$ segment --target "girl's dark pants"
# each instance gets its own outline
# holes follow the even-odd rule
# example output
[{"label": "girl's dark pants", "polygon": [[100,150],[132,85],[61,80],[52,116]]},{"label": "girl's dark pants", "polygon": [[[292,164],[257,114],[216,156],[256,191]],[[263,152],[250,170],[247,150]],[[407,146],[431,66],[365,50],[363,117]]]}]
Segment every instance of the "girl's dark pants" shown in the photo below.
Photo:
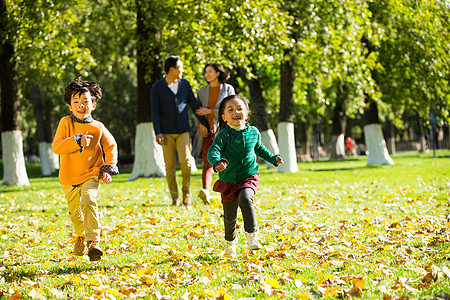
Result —
[{"label": "girl's dark pants", "polygon": [[230,202],[223,204],[224,214],[225,240],[229,241],[233,241],[236,237],[236,226],[238,210],[238,207],[240,207],[242,213],[244,224],[244,228],[245,232],[250,233],[256,232],[257,228],[255,212],[254,205],[254,193],[253,189],[249,188],[244,188],[239,191],[238,195],[235,199]]}]

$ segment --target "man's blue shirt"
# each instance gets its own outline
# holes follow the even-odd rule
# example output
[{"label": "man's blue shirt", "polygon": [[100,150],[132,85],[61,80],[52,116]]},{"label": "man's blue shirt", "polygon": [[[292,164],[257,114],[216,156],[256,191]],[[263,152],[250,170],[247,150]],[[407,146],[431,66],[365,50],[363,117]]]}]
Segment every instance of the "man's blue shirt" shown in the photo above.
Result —
[{"label": "man's blue shirt", "polygon": [[[161,133],[166,134],[179,134],[190,130],[188,111],[188,105],[195,112],[195,110],[202,106],[195,96],[189,82],[184,79],[179,79],[178,91],[175,95],[168,85],[168,84],[164,78],[162,78],[152,86],[151,95],[151,101],[152,119],[154,130],[156,135]],[[197,116],[202,124],[209,128],[205,116]]]}]

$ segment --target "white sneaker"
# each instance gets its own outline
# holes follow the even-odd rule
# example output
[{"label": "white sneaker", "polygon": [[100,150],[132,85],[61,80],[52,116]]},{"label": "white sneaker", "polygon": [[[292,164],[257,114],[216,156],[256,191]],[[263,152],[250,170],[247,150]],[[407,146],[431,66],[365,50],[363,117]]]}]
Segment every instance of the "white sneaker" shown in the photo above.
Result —
[{"label": "white sneaker", "polygon": [[228,256],[232,258],[234,258],[237,256],[236,252],[237,238],[234,239],[236,240],[230,241],[226,241],[225,249],[224,254],[224,256]]},{"label": "white sneaker", "polygon": [[200,191],[198,195],[200,199],[205,203],[203,204],[209,204],[210,202],[209,198],[210,194],[210,193],[209,189],[204,189],[200,190]]},{"label": "white sneaker", "polygon": [[250,250],[259,250],[263,247],[262,246],[258,241],[258,232],[248,233],[246,232],[247,241],[247,245]]}]

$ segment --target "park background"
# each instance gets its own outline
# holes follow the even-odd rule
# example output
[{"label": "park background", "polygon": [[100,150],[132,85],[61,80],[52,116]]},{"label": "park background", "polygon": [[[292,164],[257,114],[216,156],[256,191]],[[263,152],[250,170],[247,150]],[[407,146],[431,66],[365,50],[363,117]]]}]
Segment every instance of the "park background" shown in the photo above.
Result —
[{"label": "park background", "polygon": [[[0,188],[1,231],[0,298],[146,298],[169,299],[274,297],[298,299],[336,297],[389,298],[449,298],[448,245],[449,153],[450,5],[449,1],[283,1],[279,0],[231,1],[118,1],[0,0],[1,55],[0,59],[2,184]],[[184,78],[190,81],[195,93],[204,84],[203,66],[216,61],[225,67],[237,92],[248,97],[253,114],[250,122],[259,128],[268,148],[281,153],[287,164],[275,170],[261,166],[261,187],[257,201],[264,250],[250,254],[241,242],[237,261],[224,261],[220,255],[222,244],[221,206],[216,197],[209,207],[195,202],[193,209],[169,208],[161,149],[155,145],[150,112],[150,86],[163,76],[162,62],[170,55],[180,55],[185,67]],[[76,75],[99,83],[104,94],[92,116],[106,125],[116,138],[119,148],[119,166],[122,172],[110,186],[103,185],[100,197],[107,254],[99,265],[73,257],[71,231],[57,177],[58,161],[51,151],[52,138],[59,119],[69,113],[63,100],[64,88]],[[354,152],[345,150],[345,139],[350,136],[357,144]],[[193,191],[200,188],[199,172],[193,172]]]},{"label": "park background", "polygon": [[337,160],[345,155],[344,139],[350,137],[356,141],[358,153],[369,153],[368,164],[393,164],[389,154],[395,154],[396,149],[425,151],[440,147],[449,148],[449,78],[450,74],[449,15],[450,5],[448,1],[262,1],[76,1],[1,1],[1,109],[2,155],[4,163],[3,184],[28,185],[23,157],[31,159],[39,157],[43,175],[51,174],[59,167],[51,149],[51,143],[58,120],[69,112],[63,98],[64,87],[77,75],[98,82],[104,91],[93,117],[103,122],[116,138],[119,146],[119,165],[134,165],[130,180],[143,176],[164,176],[160,147],[155,145],[150,109],[150,86],[163,76],[162,62],[172,54],[181,56],[185,66],[184,78],[190,81],[195,93],[205,82],[203,75],[204,64],[211,62],[221,63],[231,74],[231,83],[237,91],[249,99],[253,113],[251,122],[261,131],[266,146],[272,151],[281,153],[287,162],[281,167],[280,172],[297,172],[296,161],[318,160],[322,155]]}]

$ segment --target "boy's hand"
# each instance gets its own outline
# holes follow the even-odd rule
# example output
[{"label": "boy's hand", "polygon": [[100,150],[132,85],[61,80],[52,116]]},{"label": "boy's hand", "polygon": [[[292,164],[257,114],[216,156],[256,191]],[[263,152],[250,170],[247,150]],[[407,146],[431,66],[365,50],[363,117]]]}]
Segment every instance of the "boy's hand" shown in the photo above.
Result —
[{"label": "boy's hand", "polygon": [[227,168],[228,164],[225,162],[219,162],[215,167],[216,172],[221,172],[225,170]]},{"label": "boy's hand", "polygon": [[281,164],[285,163],[284,162],[281,156],[279,154],[276,159],[277,163]]},{"label": "boy's hand", "polygon": [[101,178],[101,181],[106,184],[108,184],[112,182],[112,178],[110,174],[106,172],[103,172],[103,174]]},{"label": "boy's hand", "polygon": [[93,138],[93,136],[88,134],[87,130],[86,133],[83,134],[81,140],[81,147],[88,147],[92,138]]}]

